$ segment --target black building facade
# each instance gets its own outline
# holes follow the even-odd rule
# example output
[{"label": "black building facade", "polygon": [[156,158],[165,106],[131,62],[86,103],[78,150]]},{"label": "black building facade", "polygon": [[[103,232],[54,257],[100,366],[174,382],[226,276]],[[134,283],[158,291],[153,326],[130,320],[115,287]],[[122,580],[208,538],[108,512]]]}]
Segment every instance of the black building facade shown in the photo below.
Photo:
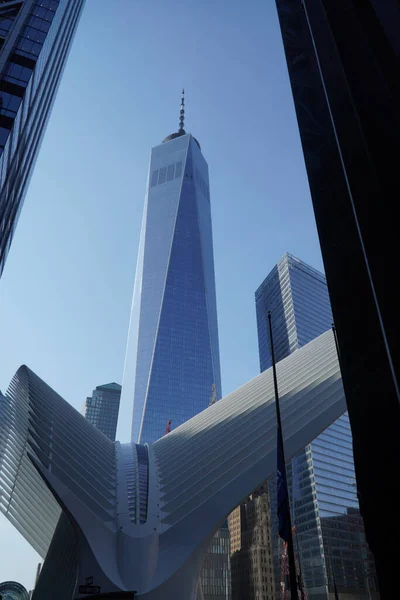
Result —
[{"label": "black building facade", "polygon": [[60,81],[67,57],[85,0],[1,0],[0,5],[0,277],[3,270],[35,161]]},{"label": "black building facade", "polygon": [[[353,438],[353,444],[359,499],[368,542],[374,555],[382,598],[393,598],[396,587],[394,580],[399,556],[398,545],[400,530],[397,510],[400,488],[398,480],[400,449],[400,406],[399,383],[400,359],[398,313],[400,298],[398,254],[398,200],[400,196],[398,165],[400,86],[399,74],[400,40],[400,14],[398,0],[277,0],[277,7],[320,241],[338,339],[343,377]],[[389,549],[390,540],[396,540],[394,547]]]}]

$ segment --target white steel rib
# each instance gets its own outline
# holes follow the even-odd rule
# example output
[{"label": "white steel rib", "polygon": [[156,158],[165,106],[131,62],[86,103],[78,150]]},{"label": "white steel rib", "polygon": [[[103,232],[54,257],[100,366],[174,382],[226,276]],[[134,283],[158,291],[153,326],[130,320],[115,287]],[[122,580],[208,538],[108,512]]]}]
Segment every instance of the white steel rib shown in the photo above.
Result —
[{"label": "white steel rib", "polygon": [[[28,368],[23,366],[16,373],[5,397],[0,397],[0,509],[39,553],[45,556],[60,516],[68,521],[59,524],[38,585],[43,597],[50,592],[52,566],[67,560],[71,579],[65,590],[83,583],[91,575],[104,592],[136,590],[138,599],[151,600],[161,597],[186,600],[195,598],[197,579],[204,553],[214,533],[233,508],[276,471],[276,424],[274,390],[271,368],[153,444],[144,446],[111,442]],[[277,369],[286,457],[291,458],[345,412],[346,407],[333,334],[328,331],[277,364]],[[63,536],[69,540],[63,546]]]}]

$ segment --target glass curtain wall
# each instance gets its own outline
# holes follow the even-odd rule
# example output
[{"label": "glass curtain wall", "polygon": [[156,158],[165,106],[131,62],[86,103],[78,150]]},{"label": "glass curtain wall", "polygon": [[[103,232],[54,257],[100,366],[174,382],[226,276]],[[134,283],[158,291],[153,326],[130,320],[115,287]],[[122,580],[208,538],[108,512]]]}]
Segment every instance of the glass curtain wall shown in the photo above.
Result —
[{"label": "glass curtain wall", "polygon": [[11,243],[28,184],[41,142],[85,0],[24,0],[20,2],[0,2],[0,275],[1,275]]},{"label": "glass curtain wall", "polygon": [[[347,412],[287,464],[293,522],[296,528],[295,541],[298,547],[303,578],[310,600],[328,600],[328,594],[334,592],[334,581],[339,592],[346,594],[346,598],[377,597],[377,586],[372,556],[366,544],[362,520],[359,511],[352,450],[352,439]],[[287,252],[257,290],[255,295],[261,372],[271,366],[268,332],[267,315],[271,310],[276,360],[280,360],[332,327],[332,317],[326,281],[324,275]],[[280,588],[282,546],[278,536],[276,492],[276,480],[269,481],[276,589]]]}]

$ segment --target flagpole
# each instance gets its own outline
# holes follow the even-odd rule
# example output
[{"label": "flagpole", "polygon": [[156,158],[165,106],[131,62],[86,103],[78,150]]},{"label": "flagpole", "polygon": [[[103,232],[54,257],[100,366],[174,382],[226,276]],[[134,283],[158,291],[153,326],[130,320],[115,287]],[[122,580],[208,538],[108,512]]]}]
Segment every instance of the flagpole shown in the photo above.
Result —
[{"label": "flagpole", "polygon": [[277,449],[279,470],[278,471],[278,515],[280,518],[279,511],[280,504],[279,491],[279,479],[281,484],[285,486],[284,493],[283,506],[281,506],[285,513],[283,516],[286,522],[284,535],[281,531],[281,526],[279,532],[281,536],[288,543],[289,576],[291,600],[298,600],[296,570],[293,541],[289,499],[287,487],[286,466],[284,452],[283,438],[279,403],[279,399],[277,379],[273,338],[272,329],[271,312],[268,310],[268,318],[270,345],[271,353],[273,374],[275,397],[277,424]]}]

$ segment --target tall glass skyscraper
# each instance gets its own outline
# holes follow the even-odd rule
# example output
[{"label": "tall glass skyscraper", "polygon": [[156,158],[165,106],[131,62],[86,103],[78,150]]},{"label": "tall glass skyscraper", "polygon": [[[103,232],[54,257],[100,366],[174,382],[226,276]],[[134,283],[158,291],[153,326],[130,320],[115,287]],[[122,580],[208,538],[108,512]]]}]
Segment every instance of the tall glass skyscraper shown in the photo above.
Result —
[{"label": "tall glass skyscraper", "polygon": [[169,418],[174,428],[209,406],[214,384],[218,400],[221,396],[221,386],[212,233],[208,167],[197,140],[183,129],[169,136],[159,145],[152,149],[137,268],[123,385],[123,396],[128,395],[133,407],[132,441],[140,443],[152,442],[164,435]]},{"label": "tall glass skyscraper", "polygon": [[84,407],[84,416],[96,427],[112,440],[115,442],[121,392],[121,386],[114,382],[98,386],[93,392],[92,397],[87,397]]},{"label": "tall glass skyscraper", "polygon": [[[352,450],[352,437],[347,412],[287,464],[293,522],[296,528],[303,577],[309,598],[313,600],[329,600],[336,584],[339,595],[344,594],[346,599],[378,598],[373,559],[366,543],[362,519],[359,511]],[[255,293],[261,372],[271,366],[267,321],[267,312],[271,310],[276,360],[281,360],[331,327],[332,317],[328,292],[324,275],[290,254],[285,254]],[[269,482],[276,581],[278,590],[281,576],[276,499],[276,480]]]},{"label": "tall glass skyscraper", "polygon": [[[140,242],[123,382],[122,399],[124,406],[133,405],[132,441],[142,444],[153,442],[165,434],[169,419],[175,428],[206,408],[213,400],[221,398],[221,384],[212,233],[208,166],[202,154],[199,142],[183,129],[184,101],[182,97],[180,130],[166,137],[162,143],[152,149]],[[226,525],[215,537],[205,559],[201,580],[203,599],[225,600],[229,576],[229,533]]]},{"label": "tall glass skyscraper", "polygon": [[3,270],[29,181],[59,84],[68,54],[85,0],[2,0],[0,4],[0,277]]}]

